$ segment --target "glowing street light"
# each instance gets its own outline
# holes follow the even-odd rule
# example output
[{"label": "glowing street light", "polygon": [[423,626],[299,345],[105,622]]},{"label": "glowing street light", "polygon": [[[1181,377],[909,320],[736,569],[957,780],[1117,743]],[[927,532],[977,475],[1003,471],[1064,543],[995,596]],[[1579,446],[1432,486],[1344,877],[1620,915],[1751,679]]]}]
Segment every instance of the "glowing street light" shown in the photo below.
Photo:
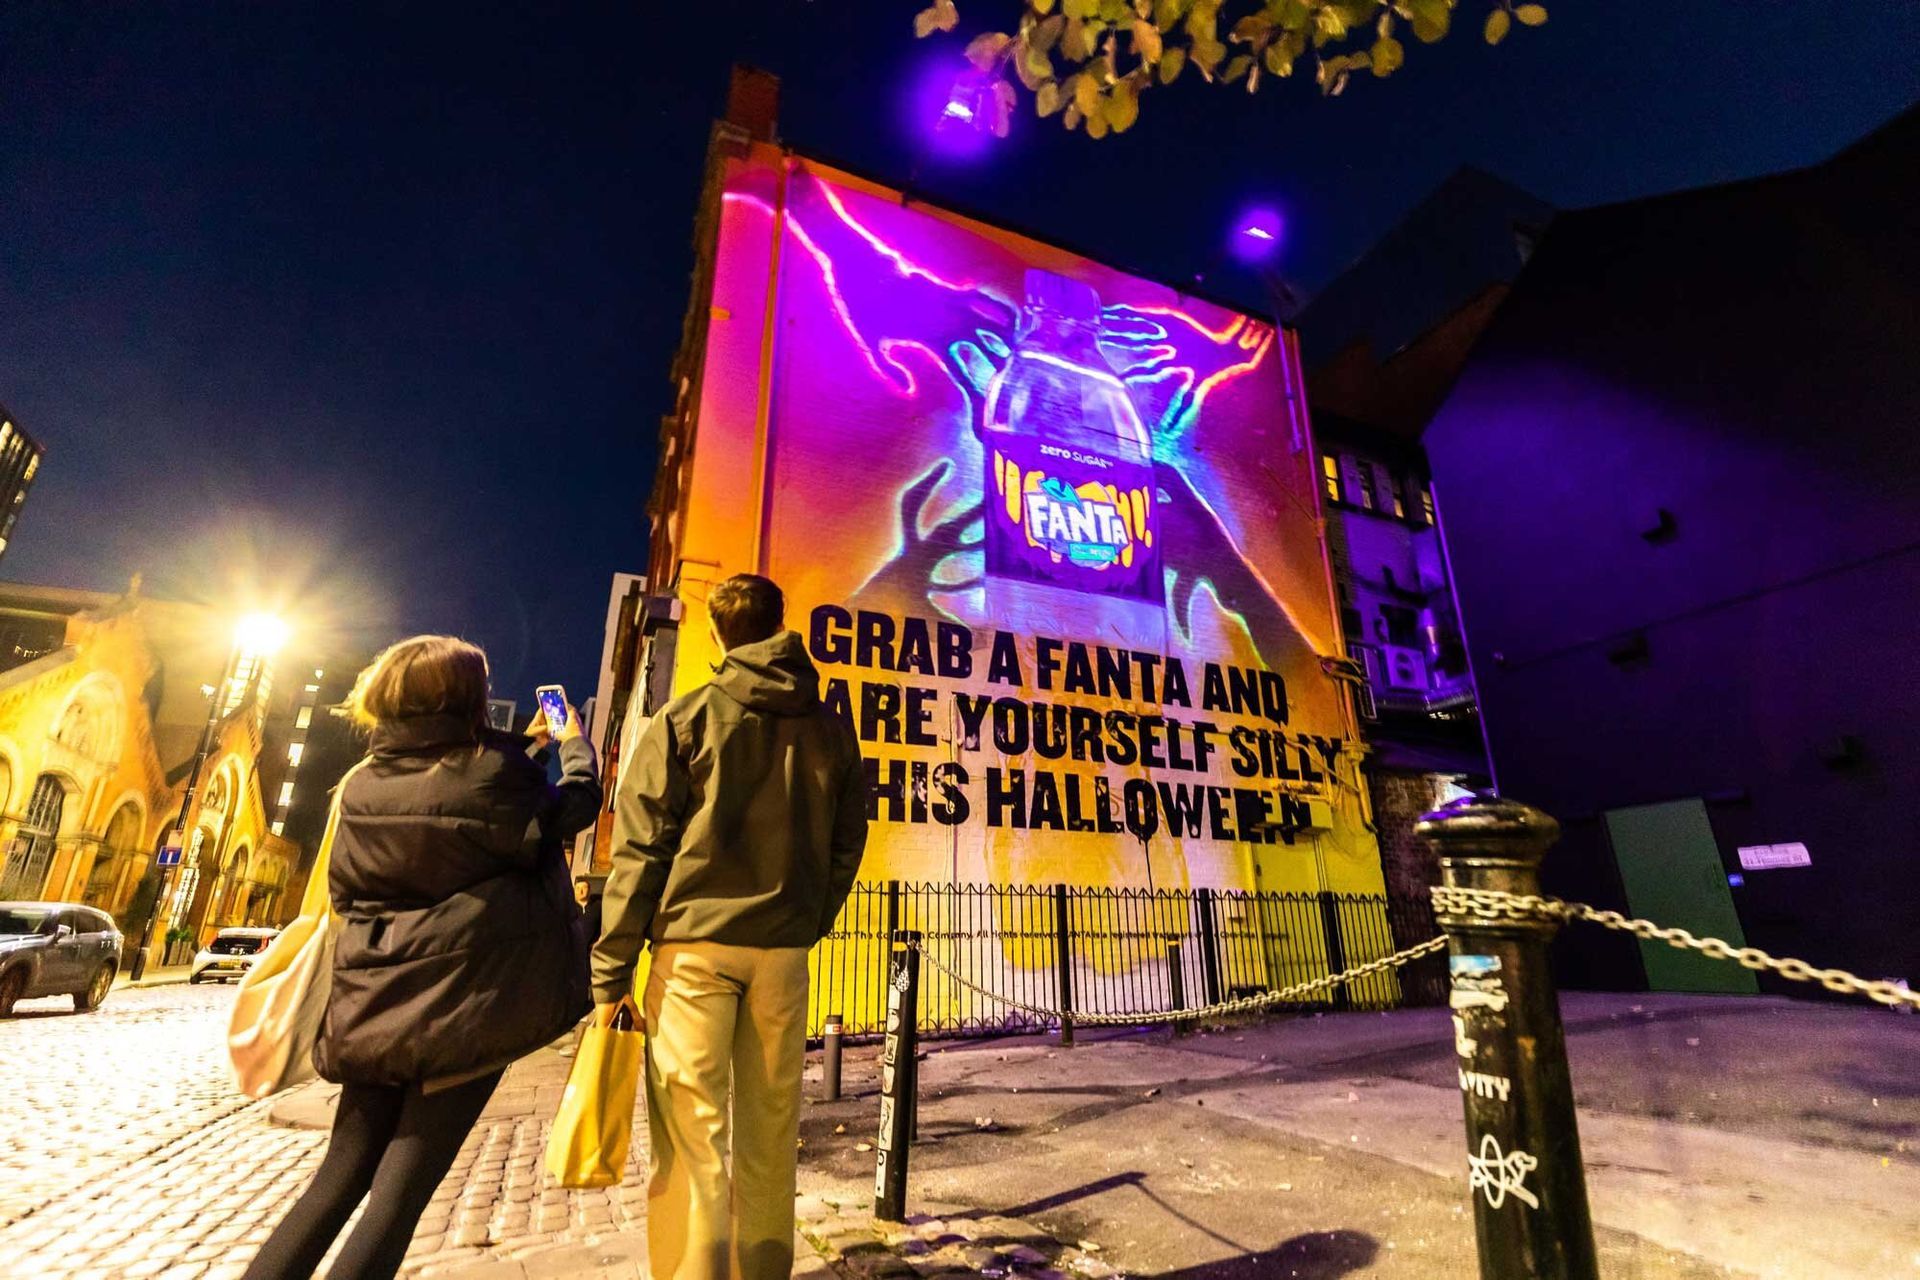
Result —
[{"label": "glowing street light", "polygon": [[1250,265],[1264,265],[1277,258],[1282,247],[1284,224],[1279,210],[1271,206],[1257,205],[1244,210],[1236,220],[1231,243],[1231,253],[1241,262]]},{"label": "glowing street light", "polygon": [[290,635],[291,627],[282,619],[272,614],[254,613],[242,617],[235,627],[234,643],[237,653],[263,656],[271,656],[284,646]]}]

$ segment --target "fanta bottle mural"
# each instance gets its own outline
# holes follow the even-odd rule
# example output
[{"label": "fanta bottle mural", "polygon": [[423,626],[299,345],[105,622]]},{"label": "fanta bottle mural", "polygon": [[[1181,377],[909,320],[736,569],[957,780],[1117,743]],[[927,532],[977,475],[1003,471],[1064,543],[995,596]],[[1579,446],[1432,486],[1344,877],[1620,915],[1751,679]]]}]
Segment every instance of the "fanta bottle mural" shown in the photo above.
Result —
[{"label": "fanta bottle mural", "polygon": [[1161,587],[1155,534],[1155,491],[1151,437],[1124,384],[1098,349],[1101,301],[1092,287],[1043,270],[1029,270],[1017,339],[1008,361],[988,386],[985,413],[986,568],[990,579],[1015,579],[1050,586],[1158,602]]}]

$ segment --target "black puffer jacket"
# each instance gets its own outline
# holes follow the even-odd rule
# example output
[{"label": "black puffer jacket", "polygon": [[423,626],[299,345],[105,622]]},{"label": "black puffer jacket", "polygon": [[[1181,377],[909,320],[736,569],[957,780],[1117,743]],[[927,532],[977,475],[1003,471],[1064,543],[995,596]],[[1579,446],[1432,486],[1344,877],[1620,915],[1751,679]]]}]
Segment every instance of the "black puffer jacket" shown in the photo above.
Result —
[{"label": "black puffer jacket", "polygon": [[521,736],[486,732],[477,743],[470,729],[452,716],[427,716],[377,726],[368,759],[345,780],[329,878],[330,897],[341,919],[327,1009],[314,1054],[319,1075],[333,1081],[371,1084],[446,1083],[495,1069],[557,1037],[588,1011],[586,939],[561,843],[593,821],[602,800],[593,751],[582,737],[561,744],[562,782],[552,786]]}]

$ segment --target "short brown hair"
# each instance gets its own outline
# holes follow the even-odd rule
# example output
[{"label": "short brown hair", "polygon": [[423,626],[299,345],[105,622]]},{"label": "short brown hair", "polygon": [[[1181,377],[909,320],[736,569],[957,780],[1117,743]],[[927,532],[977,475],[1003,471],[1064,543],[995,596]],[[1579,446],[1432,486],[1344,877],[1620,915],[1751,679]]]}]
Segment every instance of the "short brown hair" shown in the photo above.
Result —
[{"label": "short brown hair", "polygon": [[784,628],[784,597],[779,587],[767,578],[752,574],[740,574],[726,579],[712,588],[707,601],[709,612],[722,644],[729,649],[771,638]]},{"label": "short brown hair", "polygon": [[473,644],[449,635],[420,635],[398,642],[384,650],[358,677],[346,705],[354,721],[366,728],[382,722],[432,714],[455,715],[471,723],[477,732],[487,723],[489,669],[485,653]]}]

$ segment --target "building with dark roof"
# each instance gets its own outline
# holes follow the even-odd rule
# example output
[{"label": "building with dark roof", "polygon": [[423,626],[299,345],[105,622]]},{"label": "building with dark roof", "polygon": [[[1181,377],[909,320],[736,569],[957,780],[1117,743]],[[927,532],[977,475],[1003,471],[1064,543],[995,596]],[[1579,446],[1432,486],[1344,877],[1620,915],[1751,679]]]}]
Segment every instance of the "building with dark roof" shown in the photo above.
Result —
[{"label": "building with dark roof", "polygon": [[[1920,428],[1920,222],[1910,214],[1912,176],[1920,170],[1920,108],[1823,163],[1776,176],[1558,215],[1425,433],[1498,785],[1561,818],[1566,836],[1546,865],[1550,890],[1874,977],[1920,972],[1914,797],[1920,790]],[[1754,990],[1746,970],[1588,930],[1562,941],[1562,976],[1588,984],[1680,990]]]}]

